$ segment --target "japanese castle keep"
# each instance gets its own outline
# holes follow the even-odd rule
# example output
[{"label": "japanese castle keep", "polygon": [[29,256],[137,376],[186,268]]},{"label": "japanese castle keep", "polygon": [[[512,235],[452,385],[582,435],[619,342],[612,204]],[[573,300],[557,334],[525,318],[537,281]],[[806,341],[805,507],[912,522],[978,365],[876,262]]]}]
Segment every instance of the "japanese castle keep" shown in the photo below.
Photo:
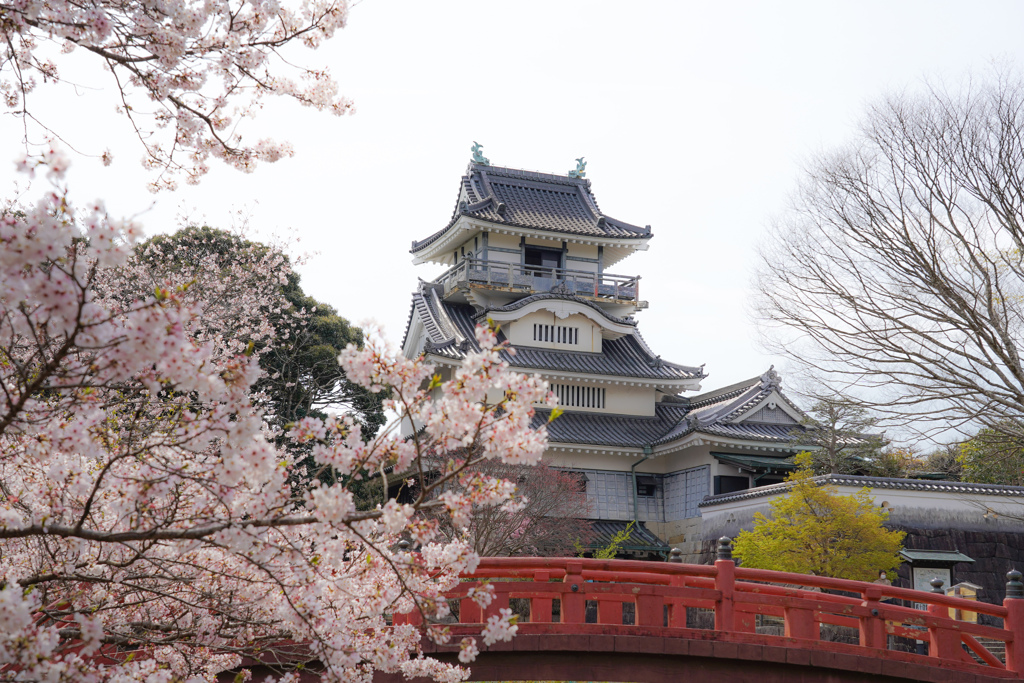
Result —
[{"label": "japanese castle keep", "polygon": [[[702,394],[703,367],[665,361],[644,342],[634,315],[649,306],[641,297],[640,276],[615,274],[633,252],[647,249],[653,236],[650,226],[640,227],[603,214],[581,164],[566,176],[490,166],[477,150],[460,184],[455,210],[445,226],[411,246],[415,263],[434,263],[449,267],[437,280],[419,283],[402,347],[407,358],[423,354],[446,380],[475,343],[474,326],[490,317],[517,352],[503,356],[510,365],[523,372],[536,372],[549,381],[565,412],[548,426],[550,445],[544,459],[551,465],[581,473],[598,537],[606,537],[635,519],[639,522],[624,552],[637,558],[666,552],[670,543],[695,554],[700,530],[699,504],[708,495],[734,492],[781,481],[789,468],[791,433],[803,415],[782,393],[776,372]],[[538,412],[537,424],[547,422],[547,412]]]}]

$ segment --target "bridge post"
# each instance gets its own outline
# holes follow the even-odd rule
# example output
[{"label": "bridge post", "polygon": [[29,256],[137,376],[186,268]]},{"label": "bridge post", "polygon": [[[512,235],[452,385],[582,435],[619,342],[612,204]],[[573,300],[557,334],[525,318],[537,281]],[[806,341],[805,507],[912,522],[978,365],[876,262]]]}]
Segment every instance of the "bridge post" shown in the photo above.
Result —
[{"label": "bridge post", "polygon": [[[685,628],[687,625],[687,609],[683,599],[677,597],[673,597],[668,600],[668,627]],[[686,583],[686,577],[682,575],[674,575],[670,577],[669,585],[673,587],[685,587]]]},{"label": "bridge post", "polygon": [[[553,600],[550,598],[538,597],[532,597],[530,603],[530,622],[534,623],[541,622],[548,623],[552,622],[552,610]],[[550,572],[546,570],[539,570],[534,573],[534,581],[538,583],[546,583],[550,581]]]},{"label": "bridge post", "polygon": [[603,600],[599,597],[597,601],[597,623],[602,624],[609,624],[620,625],[623,623],[622,616],[623,610],[621,601],[617,600]]},{"label": "bridge post", "polygon": [[734,604],[735,582],[735,564],[732,558],[732,540],[727,537],[721,537],[718,542],[717,558],[715,564],[717,571],[715,579],[715,589],[720,592],[720,596],[715,605],[715,630],[731,632],[735,630],[735,615]]},{"label": "bridge post", "polygon": [[560,623],[585,623],[585,598],[583,592],[585,586],[582,575],[582,563],[577,561],[568,561],[566,565],[566,574],[563,580],[569,590],[562,593]]},{"label": "bridge post", "polygon": [[864,601],[862,605],[870,611],[872,616],[859,618],[859,633],[860,645],[864,647],[887,649],[887,639],[883,620],[877,616],[881,597],[881,587],[872,586],[865,589],[862,594]]},{"label": "bridge post", "polygon": [[1006,594],[1003,604],[1008,613],[1004,621],[1004,629],[1013,633],[1012,639],[1006,643],[1006,669],[1017,674],[1024,674],[1024,585],[1021,572],[1015,569],[1007,574]]},{"label": "bridge post", "polygon": [[[957,661],[962,660],[963,652],[961,645],[962,640],[959,632],[947,628],[929,627],[929,656],[942,659]],[[942,605],[929,604],[928,611],[932,616],[949,619],[949,609]],[[944,595],[942,587],[943,583],[941,579],[936,578],[931,580],[932,592]]]},{"label": "bridge post", "polygon": [[460,600],[460,605],[459,622],[473,624],[480,623],[484,623],[482,608],[471,598],[465,597]]},{"label": "bridge post", "polygon": [[[668,607],[668,627],[686,628],[687,611],[682,599],[674,597],[671,597],[666,600]],[[673,587],[681,587],[685,586],[685,575],[674,574],[669,577],[669,585]],[[683,564],[682,552],[679,548],[672,548],[668,562],[676,564]]]}]

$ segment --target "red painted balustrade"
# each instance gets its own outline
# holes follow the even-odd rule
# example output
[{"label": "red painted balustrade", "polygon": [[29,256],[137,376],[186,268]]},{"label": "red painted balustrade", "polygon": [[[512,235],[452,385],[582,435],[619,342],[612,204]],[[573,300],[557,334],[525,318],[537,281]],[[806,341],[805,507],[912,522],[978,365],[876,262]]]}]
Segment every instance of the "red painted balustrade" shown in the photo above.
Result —
[{"label": "red painted balustrade", "polygon": [[[821,641],[821,624],[852,628],[858,635],[857,652],[872,656],[914,660],[926,664],[1015,678],[1024,673],[1024,598],[1007,597],[1002,606],[878,584],[738,567],[729,559],[719,559],[713,566],[640,561],[518,557],[482,559],[478,569],[449,594],[449,600],[459,601],[459,624],[482,624],[517,597],[529,601],[528,624],[543,625],[546,633],[585,631],[587,601],[596,602],[596,624],[613,626],[616,631],[692,638],[696,629],[687,629],[687,610],[696,609],[712,611],[717,634],[743,634],[742,640],[810,649],[842,649],[848,653],[851,646]],[[890,635],[927,642],[927,657],[889,650]],[[465,595],[482,581],[488,579],[495,592],[494,600],[484,610]],[[757,635],[756,615],[775,617],[784,623],[784,635]],[[954,609],[988,615],[1002,627],[956,620],[950,616]],[[633,625],[623,623],[623,604],[634,604]],[[421,623],[420,614],[396,615],[396,623]],[[1005,644],[1005,662],[995,653],[985,646],[994,642]],[[888,602],[897,601],[926,606],[924,610]],[[553,619],[555,601],[560,603],[557,618]],[[847,596],[820,592],[839,591]]]}]

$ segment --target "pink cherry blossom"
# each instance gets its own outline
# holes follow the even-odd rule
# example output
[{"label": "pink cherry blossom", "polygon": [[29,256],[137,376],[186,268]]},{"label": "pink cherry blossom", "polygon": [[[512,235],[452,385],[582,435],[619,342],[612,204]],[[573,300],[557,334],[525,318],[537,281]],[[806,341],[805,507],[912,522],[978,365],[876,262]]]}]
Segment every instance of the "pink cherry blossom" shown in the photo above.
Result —
[{"label": "pink cherry blossom", "polygon": [[[349,5],[346,0],[165,0],[141,4],[118,0],[19,0],[5,4],[0,31],[6,46],[3,60],[7,67],[0,78],[0,98],[12,114],[26,119],[26,147],[30,147],[29,129],[49,134],[45,115],[34,106],[39,85],[61,80],[62,67],[89,54],[107,69],[125,102],[119,111],[137,135],[144,150],[143,164],[157,173],[149,186],[154,191],[174,188],[180,175],[193,185],[208,171],[211,157],[250,173],[260,161],[273,162],[294,154],[289,143],[243,134],[245,121],[254,117],[268,96],[287,97],[304,106],[342,116],[354,111],[351,101],[341,95],[328,69],[296,67],[289,47],[315,50],[347,23]],[[60,176],[68,159],[53,156],[53,150],[44,147],[40,154],[52,177]],[[96,149],[91,152],[107,165],[113,160],[108,150]]]},{"label": "pink cherry blossom", "polygon": [[[528,428],[536,404],[554,404],[545,382],[508,371],[492,331],[478,330],[480,347],[446,385],[431,387],[432,367],[403,358],[371,329],[364,348],[347,348],[340,359],[351,379],[389,395],[396,421],[368,439],[350,415],[300,419],[284,434],[269,430],[254,383],[260,378],[259,354],[274,341],[274,298],[244,285],[287,269],[275,254],[251,254],[244,269],[223,271],[204,262],[185,263],[176,274],[154,283],[133,250],[142,233],[137,224],[111,219],[100,202],[78,205],[58,183],[35,206],[0,217],[0,680],[95,681],[210,681],[247,659],[280,661],[284,670],[316,659],[326,681],[369,681],[375,669],[454,682],[466,679],[465,669],[422,656],[417,628],[390,625],[392,614],[417,611],[427,623],[447,615],[444,594],[480,561],[465,539],[439,539],[436,516],[446,509],[455,522],[469,522],[477,509],[517,504],[514,484],[479,470],[488,462],[536,462],[545,446],[545,431]],[[358,509],[352,485],[361,480],[388,492],[388,478],[420,481],[414,500]],[[485,643],[507,640],[517,631],[514,618],[504,610],[486,625]],[[66,158],[56,149],[38,167],[57,183],[66,168]],[[269,1],[240,14],[239,21],[269,26],[275,23],[261,13],[277,5]],[[170,3],[173,21],[191,26],[199,20],[192,7]],[[182,48],[171,33],[161,58],[173,61]],[[314,471],[304,471],[296,461],[299,453],[311,455]],[[463,664],[475,657],[475,643],[460,647]],[[402,424],[423,425],[405,439]]]}]

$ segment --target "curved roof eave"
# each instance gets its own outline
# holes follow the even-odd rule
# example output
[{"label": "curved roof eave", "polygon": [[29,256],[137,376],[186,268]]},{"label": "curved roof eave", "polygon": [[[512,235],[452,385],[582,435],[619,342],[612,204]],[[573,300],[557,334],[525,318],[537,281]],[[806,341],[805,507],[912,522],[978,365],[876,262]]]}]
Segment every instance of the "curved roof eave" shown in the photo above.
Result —
[{"label": "curved roof eave", "polygon": [[585,306],[598,313],[611,323],[618,325],[629,326],[633,328],[637,328],[637,321],[631,317],[615,317],[593,302],[571,294],[554,294],[543,292],[525,297],[503,306],[496,306],[488,308],[475,316],[476,321],[486,320],[489,315],[494,312],[511,312],[519,310],[536,302],[556,300],[561,301],[568,301]]},{"label": "curved roof eave", "polygon": [[459,231],[458,224],[462,218],[470,219],[482,227],[487,227],[490,232],[505,231],[514,234],[561,239],[571,242],[600,244],[608,246],[621,245],[634,245],[639,247],[646,244],[652,237],[651,233],[632,235],[604,235],[588,233],[581,233],[567,230],[506,222],[501,223],[464,212],[459,214],[443,229],[421,241],[414,241],[409,252],[419,260],[427,260],[434,254],[445,249],[450,240],[450,236]]}]

